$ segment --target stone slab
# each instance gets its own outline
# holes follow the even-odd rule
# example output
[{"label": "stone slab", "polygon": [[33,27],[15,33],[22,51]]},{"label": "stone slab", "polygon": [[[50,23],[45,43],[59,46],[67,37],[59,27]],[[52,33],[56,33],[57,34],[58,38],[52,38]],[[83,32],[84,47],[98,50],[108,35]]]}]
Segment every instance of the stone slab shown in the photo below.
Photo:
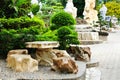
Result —
[{"label": "stone slab", "polygon": [[78,40],[81,42],[79,43],[83,45],[87,45],[98,44],[103,43],[103,41],[101,40]]},{"label": "stone slab", "polygon": [[26,47],[29,48],[49,48],[58,47],[59,45],[60,44],[56,41],[35,41],[33,42],[26,42]]},{"label": "stone slab", "polygon": [[99,65],[99,61],[95,60],[90,60],[90,61],[86,63],[86,68],[98,67]]}]

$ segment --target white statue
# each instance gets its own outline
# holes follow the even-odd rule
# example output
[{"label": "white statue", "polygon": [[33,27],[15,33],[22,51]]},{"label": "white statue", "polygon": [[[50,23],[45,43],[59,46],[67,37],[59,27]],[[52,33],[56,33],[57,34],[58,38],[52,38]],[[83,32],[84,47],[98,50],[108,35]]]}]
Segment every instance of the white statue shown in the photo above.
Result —
[{"label": "white statue", "polygon": [[72,18],[76,18],[77,14],[77,9],[78,8],[74,7],[73,0],[68,0],[66,6],[64,10],[69,13],[74,17]]},{"label": "white statue", "polygon": [[83,15],[84,15],[84,19],[88,24],[92,24],[97,21],[98,21],[98,17],[97,14],[98,14],[97,10],[94,10],[95,6],[95,0],[85,0],[85,5]]},{"label": "white statue", "polygon": [[100,17],[101,15],[104,21],[106,16],[107,11],[107,7],[103,4],[102,8],[100,8],[99,12],[100,10]]},{"label": "white statue", "polygon": [[28,14],[32,19],[34,16],[35,15],[31,12],[29,12]]},{"label": "white statue", "polygon": [[31,4],[38,4],[38,0],[31,0]]},{"label": "white statue", "polygon": [[39,5],[39,11],[38,12],[42,13],[42,9],[41,11],[42,7],[42,3],[40,1],[38,5]]}]

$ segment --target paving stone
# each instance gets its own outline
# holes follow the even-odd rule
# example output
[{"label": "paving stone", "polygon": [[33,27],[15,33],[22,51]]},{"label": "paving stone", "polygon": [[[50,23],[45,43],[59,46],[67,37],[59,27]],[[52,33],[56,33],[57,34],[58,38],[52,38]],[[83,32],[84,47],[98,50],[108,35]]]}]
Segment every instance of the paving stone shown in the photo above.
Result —
[{"label": "paving stone", "polygon": [[100,80],[101,74],[101,72],[98,68],[94,67],[92,68],[87,68],[86,71],[86,80]]}]

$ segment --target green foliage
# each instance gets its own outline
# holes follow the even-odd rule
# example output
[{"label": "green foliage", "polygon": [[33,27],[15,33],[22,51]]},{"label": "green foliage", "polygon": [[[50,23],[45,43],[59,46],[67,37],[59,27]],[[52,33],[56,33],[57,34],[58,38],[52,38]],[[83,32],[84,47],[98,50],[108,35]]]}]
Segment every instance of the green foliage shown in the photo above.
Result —
[{"label": "green foliage", "polygon": [[[77,9],[77,16],[79,17],[83,17],[83,13],[85,4],[85,0],[73,0],[73,3],[74,5]],[[61,0],[61,2],[65,8],[67,1],[68,0]]]},{"label": "green foliage", "polygon": [[32,12],[35,16],[39,10],[39,5],[37,4],[32,4],[31,9]]},{"label": "green foliage", "polygon": [[[42,13],[38,13],[37,16],[41,17],[45,22],[45,26],[48,27],[50,26],[50,18],[52,15],[53,14],[60,11],[63,11],[63,7],[61,3],[57,0],[55,0],[55,1],[54,6],[52,2],[54,1],[54,0],[50,1],[52,0],[43,0],[42,3],[42,10],[41,8]],[[52,3],[49,3],[50,2]]]},{"label": "green foliage", "polygon": [[[55,14],[51,17],[51,20],[52,28],[53,26],[58,28],[62,26],[67,26],[74,25],[76,23],[74,18],[72,17],[73,16],[66,12],[61,11],[63,12],[59,12]],[[55,27],[54,29],[56,29]]]},{"label": "green foliage", "polygon": [[44,22],[38,18],[35,17],[31,19],[32,18],[26,17],[22,17],[18,18],[10,18],[8,19],[0,18],[0,22],[1,26],[0,29],[4,28],[11,29],[15,29],[24,28],[27,27],[25,28],[32,26],[38,26],[39,28],[43,28],[44,26]]},{"label": "green foliage", "polygon": [[111,2],[108,2],[105,4],[108,10],[107,11],[107,15],[109,15],[113,16],[114,15],[118,18],[120,18],[120,4],[119,6],[120,2],[113,1],[109,1]]},{"label": "green foliage", "polygon": [[19,30],[11,29],[2,29],[0,33],[0,54],[2,54],[6,57],[9,50],[16,49],[26,48],[25,47],[25,42],[36,41],[55,41],[59,40],[57,38],[57,31],[52,31],[48,29],[44,28],[42,31],[42,33],[40,29],[34,26],[30,26],[32,27],[17,29]]},{"label": "green foliage", "polygon": [[9,50],[14,49],[18,49],[25,48],[25,42],[29,41],[33,41],[37,38],[32,34],[25,34],[27,33],[18,34],[16,30],[10,29],[11,30],[3,29],[2,30],[0,33],[0,38],[1,36],[0,41],[0,53],[4,54],[4,56],[6,56]]},{"label": "green foliage", "polygon": [[79,42],[77,36],[77,32],[75,32],[75,31],[72,27],[66,26],[62,26],[64,27],[60,27],[58,30],[58,40],[60,44],[60,47],[58,48],[63,49],[67,49],[69,46],[69,44],[79,44]]},{"label": "green foliage", "polygon": [[28,13],[29,11],[30,13],[30,8],[31,2],[30,4],[31,0],[0,0],[0,18],[4,17],[9,18],[13,18],[27,15]]}]

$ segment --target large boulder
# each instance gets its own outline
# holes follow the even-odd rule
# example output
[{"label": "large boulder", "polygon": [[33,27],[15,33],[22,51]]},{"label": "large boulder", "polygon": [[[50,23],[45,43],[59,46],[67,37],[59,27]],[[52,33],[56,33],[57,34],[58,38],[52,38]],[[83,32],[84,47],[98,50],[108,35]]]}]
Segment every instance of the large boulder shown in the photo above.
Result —
[{"label": "large boulder", "polygon": [[62,50],[51,49],[45,48],[47,49],[38,49],[36,52],[36,56],[39,63],[39,65],[48,66],[52,66],[53,64],[53,59],[55,58],[69,56],[70,58],[70,56],[67,52]]},{"label": "large boulder", "polygon": [[7,59],[7,67],[9,67],[18,72],[33,72],[38,70],[38,61],[34,59],[32,59],[30,55],[14,54],[12,54],[8,56]]},{"label": "large boulder", "polygon": [[7,61],[7,67],[9,67],[15,70],[15,71],[22,72],[27,71],[28,72],[32,72],[38,70],[38,61],[34,59],[33,60],[29,54],[28,56],[28,52],[27,49],[17,49],[15,50],[10,50],[8,53],[6,61]]},{"label": "large boulder", "polygon": [[53,63],[52,70],[59,71],[65,73],[77,73],[78,71],[78,67],[73,59],[69,57],[58,57],[60,58],[55,58],[53,59]]},{"label": "large boulder", "polygon": [[91,57],[91,54],[90,47],[85,46],[81,46],[73,45],[74,46],[71,45],[68,50],[68,53],[72,55],[71,56],[75,57],[76,60],[83,61],[87,62],[90,61]]}]

